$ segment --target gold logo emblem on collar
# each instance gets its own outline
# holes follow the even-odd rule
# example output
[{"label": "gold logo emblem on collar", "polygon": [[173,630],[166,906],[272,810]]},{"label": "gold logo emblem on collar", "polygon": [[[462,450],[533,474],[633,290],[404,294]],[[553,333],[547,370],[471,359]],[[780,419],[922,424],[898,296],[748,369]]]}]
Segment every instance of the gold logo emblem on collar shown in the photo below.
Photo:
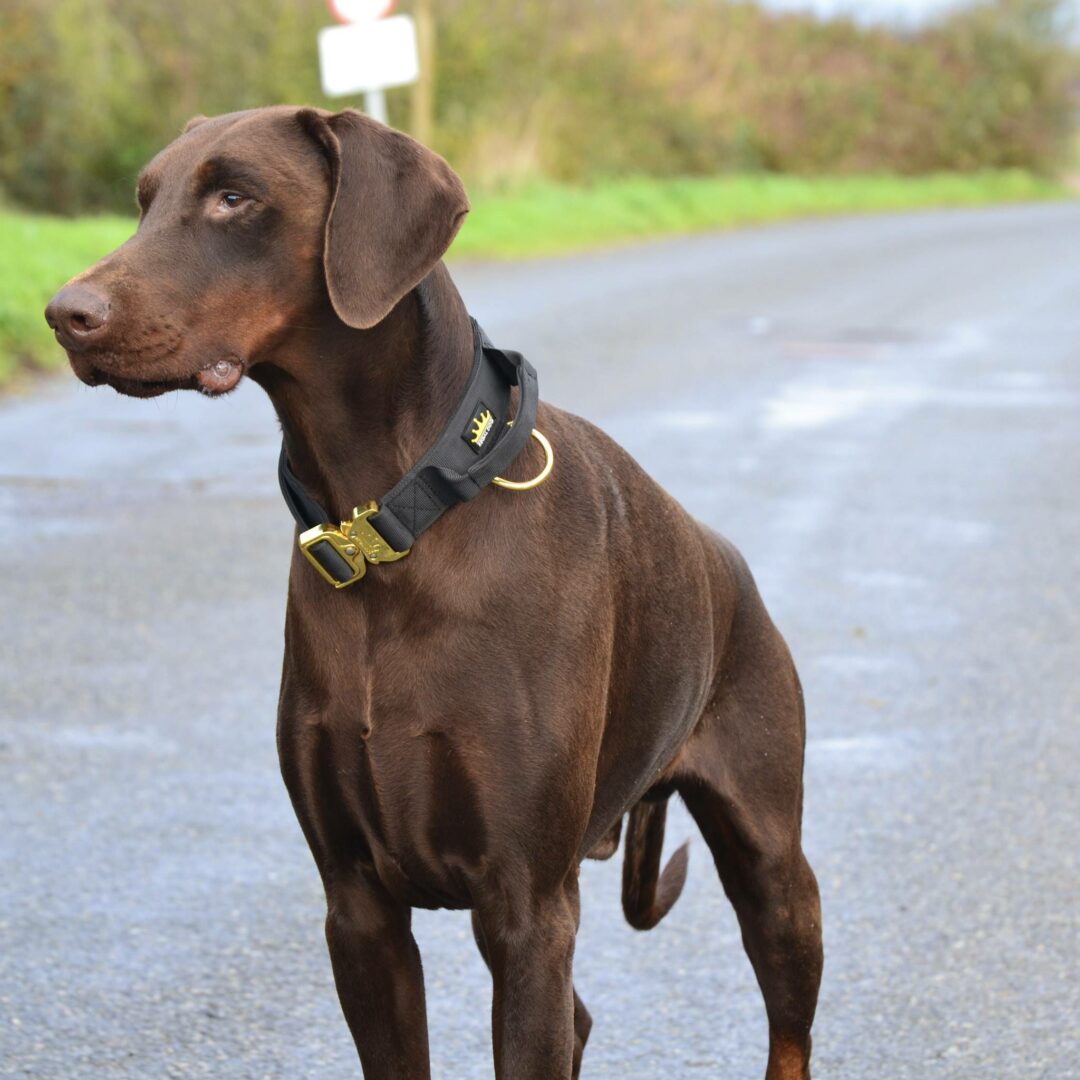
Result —
[{"label": "gold logo emblem on collar", "polygon": [[479,415],[473,418],[471,422],[473,426],[471,434],[470,443],[476,446],[482,446],[494,423],[494,419],[492,413],[485,408]]},{"label": "gold logo emblem on collar", "polygon": [[352,519],[337,526],[328,523],[317,525],[301,533],[298,542],[300,550],[325,580],[339,589],[355,583],[365,576],[367,565],[396,561],[408,555],[411,549],[396,552],[368,520],[378,511],[378,505],[372,501],[363,508],[355,507]]}]

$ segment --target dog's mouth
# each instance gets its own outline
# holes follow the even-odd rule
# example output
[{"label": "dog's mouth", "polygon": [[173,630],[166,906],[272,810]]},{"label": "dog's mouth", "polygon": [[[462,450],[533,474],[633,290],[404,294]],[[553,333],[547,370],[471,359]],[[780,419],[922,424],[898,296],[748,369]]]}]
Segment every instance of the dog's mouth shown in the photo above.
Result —
[{"label": "dog's mouth", "polygon": [[196,390],[208,396],[220,396],[234,390],[245,373],[245,365],[236,357],[226,357],[209,364],[187,376],[158,379],[144,379],[118,375],[92,363],[72,361],[72,366],[77,376],[86,384],[92,386],[107,385],[122,395],[139,398],[152,398],[172,391],[188,389]]}]

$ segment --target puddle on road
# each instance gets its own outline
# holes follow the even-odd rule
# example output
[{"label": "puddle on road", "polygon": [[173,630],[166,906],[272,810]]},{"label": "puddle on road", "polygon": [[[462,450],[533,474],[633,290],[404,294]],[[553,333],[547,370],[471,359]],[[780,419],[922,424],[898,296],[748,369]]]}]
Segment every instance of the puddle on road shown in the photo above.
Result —
[{"label": "puddle on road", "polygon": [[58,724],[55,720],[24,718],[15,723],[5,723],[3,741],[9,752],[15,747],[29,743],[48,746],[57,750],[82,751],[137,751],[141,754],[169,755],[178,752],[178,744],[153,730],[120,730],[103,726]]},{"label": "puddle on road", "polygon": [[1032,389],[1044,387],[1046,380],[1044,373],[1034,371],[1006,371],[996,373],[991,381],[1001,386],[1012,389]]},{"label": "puddle on road", "polygon": [[1011,387],[1007,386],[991,387],[993,386],[954,390],[941,394],[935,399],[936,403],[955,408],[994,410],[1020,410],[1070,408],[1075,405],[1076,396],[1061,390],[1047,390],[1029,386]]},{"label": "puddle on road", "polygon": [[903,771],[926,752],[925,737],[917,732],[908,730],[886,734],[870,734],[847,736],[808,738],[806,749],[808,763],[815,767],[824,766],[844,769],[875,770],[883,772]]},{"label": "puddle on road", "polygon": [[923,544],[931,545],[944,544],[964,547],[985,545],[992,540],[994,531],[990,523],[982,520],[962,519],[952,519],[937,517],[921,517],[912,521],[907,527],[918,530],[916,534]]},{"label": "puddle on road", "polygon": [[645,417],[647,423],[655,427],[666,430],[696,432],[714,430],[731,427],[734,423],[731,414],[715,410],[663,410]]},{"label": "puddle on road", "polygon": [[874,408],[887,407],[905,408],[922,402],[928,395],[927,388],[911,383],[892,382],[876,379],[865,385],[817,385],[801,383],[788,383],[777,395],[766,401],[763,425],[766,430],[774,432],[805,431],[853,418]]},{"label": "puddle on road", "polygon": [[912,591],[925,589],[928,585],[925,578],[911,574],[885,570],[875,570],[873,571],[851,571],[844,574],[845,582],[863,588],[873,589],[906,590]]},{"label": "puddle on road", "polygon": [[[767,433],[800,433],[869,415],[879,421],[890,412],[897,413],[937,397],[934,384],[948,362],[979,355],[986,347],[986,330],[974,325],[959,325],[947,328],[935,339],[888,338],[875,344],[863,340],[813,343],[821,354],[813,356],[812,368],[783,385],[763,406],[762,427]],[[895,372],[903,372],[905,379],[894,378]],[[867,361],[853,365],[852,359]]]},{"label": "puddle on road", "polygon": [[818,656],[812,661],[813,667],[827,670],[838,674],[860,676],[872,674],[877,675],[895,670],[900,667],[910,667],[910,663],[893,656],[860,656],[847,653],[836,653]]}]

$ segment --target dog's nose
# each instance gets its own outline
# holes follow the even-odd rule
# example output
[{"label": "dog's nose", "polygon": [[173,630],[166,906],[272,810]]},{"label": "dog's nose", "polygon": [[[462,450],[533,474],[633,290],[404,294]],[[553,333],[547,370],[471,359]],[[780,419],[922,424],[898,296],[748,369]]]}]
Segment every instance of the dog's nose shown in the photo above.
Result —
[{"label": "dog's nose", "polygon": [[56,333],[58,339],[65,348],[76,349],[94,344],[103,334],[109,317],[110,305],[107,299],[88,286],[76,284],[64,287],[54,296],[45,309],[45,317],[48,324]]}]

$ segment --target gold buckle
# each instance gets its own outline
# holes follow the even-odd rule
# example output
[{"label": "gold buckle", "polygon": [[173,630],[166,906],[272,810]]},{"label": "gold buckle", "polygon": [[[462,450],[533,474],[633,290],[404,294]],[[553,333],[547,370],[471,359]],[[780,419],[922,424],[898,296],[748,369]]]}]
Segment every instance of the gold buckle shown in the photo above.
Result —
[{"label": "gold buckle", "polygon": [[408,555],[411,550],[397,551],[389,544],[368,520],[373,515],[380,509],[375,501],[369,501],[363,509],[354,508],[352,520],[349,524],[349,535],[359,545],[365,559],[372,564],[394,562]]},{"label": "gold buckle", "polygon": [[[538,430],[534,428],[530,435],[539,442],[545,453],[545,463],[541,471],[534,477],[526,481],[519,482],[506,480],[500,477],[493,477],[492,483],[503,488],[518,491],[528,490],[537,487],[547,479],[553,469],[553,451],[549,440]],[[509,421],[507,426],[512,426],[514,421]]]},{"label": "gold buckle", "polygon": [[340,527],[328,523],[317,525],[303,532],[298,541],[300,549],[324,579],[339,589],[355,583],[365,576],[367,563],[373,564],[396,561],[408,554],[411,549],[396,552],[367,519],[378,512],[378,505],[372,501],[363,508],[354,508],[352,521],[341,523]]}]

